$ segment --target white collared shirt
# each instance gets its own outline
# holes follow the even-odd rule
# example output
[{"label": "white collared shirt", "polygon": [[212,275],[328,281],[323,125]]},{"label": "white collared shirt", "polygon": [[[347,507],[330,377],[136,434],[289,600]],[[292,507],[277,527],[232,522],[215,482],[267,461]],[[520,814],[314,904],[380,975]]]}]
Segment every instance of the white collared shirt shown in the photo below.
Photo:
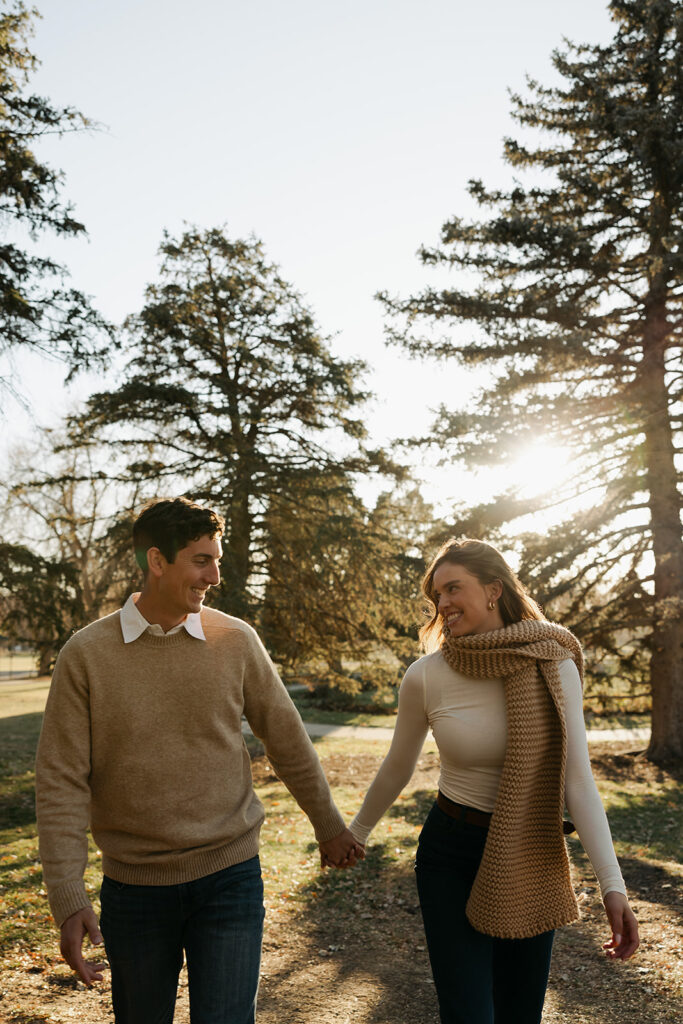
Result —
[{"label": "white collared shirt", "polygon": [[141,593],[137,592],[128,598],[120,613],[120,620],[124,643],[130,643],[134,641],[146,631],[153,635],[160,636],[168,636],[176,633],[184,628],[192,637],[202,640],[206,640],[202,626],[200,613],[189,613],[182,622],[165,632],[159,624],[152,624],[148,622],[137,608],[136,603]]}]

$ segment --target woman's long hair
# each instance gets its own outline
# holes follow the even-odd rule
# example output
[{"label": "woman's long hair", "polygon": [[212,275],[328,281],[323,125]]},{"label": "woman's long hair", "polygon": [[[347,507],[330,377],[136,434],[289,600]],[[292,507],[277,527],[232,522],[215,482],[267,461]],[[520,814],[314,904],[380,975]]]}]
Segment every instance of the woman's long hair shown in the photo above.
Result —
[{"label": "woman's long hair", "polygon": [[440,548],[426,572],[422,582],[422,592],[431,605],[431,618],[418,630],[421,644],[426,653],[437,650],[441,644],[443,624],[438,611],[438,600],[434,591],[433,577],[436,570],[446,562],[463,566],[485,586],[497,580],[502,583],[502,593],[498,605],[505,626],[524,619],[544,620],[545,616],[538,605],[527,593],[521,582],[496,548],[489,544],[475,539],[464,538],[460,540],[450,539]]}]

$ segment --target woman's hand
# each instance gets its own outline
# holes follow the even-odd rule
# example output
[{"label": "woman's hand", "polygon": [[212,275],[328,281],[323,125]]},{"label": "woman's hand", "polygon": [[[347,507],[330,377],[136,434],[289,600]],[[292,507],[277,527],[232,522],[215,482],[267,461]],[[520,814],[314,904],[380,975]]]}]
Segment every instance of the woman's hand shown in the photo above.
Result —
[{"label": "woman's hand", "polygon": [[356,841],[350,830],[346,829],[334,839],[319,843],[322,869],[331,866],[339,868],[345,868],[353,866],[365,857],[365,847]]},{"label": "woman's hand", "polygon": [[607,893],[604,898],[605,910],[611,927],[612,935],[610,941],[602,945],[610,959],[618,959],[625,960],[632,956],[639,944],[638,922],[629,905],[627,898],[621,893],[613,891]]}]

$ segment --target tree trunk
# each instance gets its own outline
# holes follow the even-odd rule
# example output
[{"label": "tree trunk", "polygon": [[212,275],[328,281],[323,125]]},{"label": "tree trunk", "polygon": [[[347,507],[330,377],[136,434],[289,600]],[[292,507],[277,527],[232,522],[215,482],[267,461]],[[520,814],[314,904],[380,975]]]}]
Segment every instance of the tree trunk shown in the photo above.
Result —
[{"label": "tree trunk", "polygon": [[38,660],[38,676],[40,677],[52,674],[51,673],[51,666],[56,653],[54,648],[44,648],[40,650]]},{"label": "tree trunk", "polygon": [[[657,763],[683,760],[683,544],[679,497],[665,375],[665,351],[663,341],[654,339],[646,348],[641,377],[644,418],[646,460],[654,560],[654,598],[652,643],[650,668],[652,699],[652,734],[646,756]],[[664,317],[659,316],[659,337],[665,335]]]},{"label": "tree trunk", "polygon": [[252,526],[252,517],[250,509],[250,494],[249,481],[245,482],[238,477],[227,516],[228,535],[226,541],[223,572],[230,613],[240,618],[248,619],[250,615],[250,604],[247,587],[251,570],[250,554]]}]

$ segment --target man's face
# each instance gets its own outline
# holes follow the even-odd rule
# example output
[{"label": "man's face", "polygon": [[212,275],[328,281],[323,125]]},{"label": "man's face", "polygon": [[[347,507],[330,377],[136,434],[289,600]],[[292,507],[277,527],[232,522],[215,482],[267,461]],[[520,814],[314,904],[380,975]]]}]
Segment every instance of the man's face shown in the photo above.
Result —
[{"label": "man's face", "polygon": [[163,604],[165,611],[170,615],[182,617],[190,613],[199,612],[208,589],[220,582],[220,560],[222,556],[221,536],[217,535],[212,538],[205,536],[191,542],[185,547],[178,551],[174,562],[170,563],[163,559],[163,569],[159,582],[159,597]]}]

